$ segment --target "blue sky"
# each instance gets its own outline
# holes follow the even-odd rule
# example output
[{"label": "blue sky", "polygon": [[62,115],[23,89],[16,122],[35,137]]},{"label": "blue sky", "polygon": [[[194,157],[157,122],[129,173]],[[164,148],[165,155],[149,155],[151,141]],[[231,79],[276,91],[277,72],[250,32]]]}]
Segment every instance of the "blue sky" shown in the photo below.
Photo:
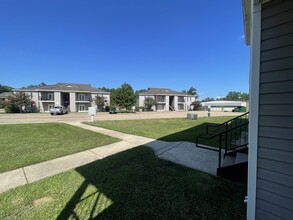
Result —
[{"label": "blue sky", "polygon": [[77,83],[88,83],[95,87],[104,87],[116,88],[125,82],[131,84],[135,90],[153,87],[168,88],[179,91],[194,86],[198,91],[200,98],[224,96],[230,91],[248,92],[249,64],[249,48],[245,44],[243,36],[244,32],[241,0],[210,1],[190,0],[41,0],[0,0],[0,84],[7,85],[17,88],[42,82],[49,84],[54,84],[58,82]]}]

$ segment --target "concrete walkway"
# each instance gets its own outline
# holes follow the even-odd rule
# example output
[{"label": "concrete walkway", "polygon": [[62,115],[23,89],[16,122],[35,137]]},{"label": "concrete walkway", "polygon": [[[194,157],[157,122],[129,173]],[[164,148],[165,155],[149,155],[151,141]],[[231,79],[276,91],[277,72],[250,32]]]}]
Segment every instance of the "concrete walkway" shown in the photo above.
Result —
[{"label": "concrete walkway", "polygon": [[75,168],[123,151],[143,145],[152,148],[157,157],[188,167],[206,172],[215,175],[218,161],[218,156],[217,152],[198,148],[196,148],[194,143],[186,142],[167,142],[123,133],[102,128],[95,127],[83,124],[79,122],[68,122],[68,124],[114,137],[122,139],[122,141],[108,145],[69,155],[51,160],[28,166],[14,170],[0,173],[0,193],[25,184],[34,182],[41,179]]}]

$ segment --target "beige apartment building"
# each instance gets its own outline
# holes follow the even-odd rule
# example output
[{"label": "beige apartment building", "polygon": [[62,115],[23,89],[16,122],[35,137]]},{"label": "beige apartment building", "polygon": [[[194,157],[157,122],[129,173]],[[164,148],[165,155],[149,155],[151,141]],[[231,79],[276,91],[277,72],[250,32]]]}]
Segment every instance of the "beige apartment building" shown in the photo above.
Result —
[{"label": "beige apartment building", "polygon": [[34,88],[16,89],[15,88],[14,92],[23,92],[31,98],[31,100],[35,102],[37,106],[40,110],[40,112],[48,112],[50,108],[52,108],[55,106],[60,105],[64,106],[70,110],[70,112],[87,112],[89,107],[93,107],[97,105],[95,105],[95,96],[102,96],[105,101],[105,106],[110,106],[110,93],[93,87],[89,84],[84,84],[62,83],[56,83],[58,84],[43,86]]}]

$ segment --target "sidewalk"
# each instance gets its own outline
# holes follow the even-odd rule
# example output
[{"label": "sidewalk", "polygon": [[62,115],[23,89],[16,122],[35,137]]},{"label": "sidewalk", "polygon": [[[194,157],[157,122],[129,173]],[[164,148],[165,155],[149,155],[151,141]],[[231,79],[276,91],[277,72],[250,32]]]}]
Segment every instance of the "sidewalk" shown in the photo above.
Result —
[{"label": "sidewalk", "polygon": [[106,129],[83,124],[79,122],[68,122],[68,124],[114,137],[122,139],[122,141],[108,145],[69,155],[51,160],[32,165],[6,172],[0,174],[0,193],[19,186],[34,182],[41,179],[75,168],[123,151],[143,145],[152,148],[157,157],[188,167],[206,172],[215,175],[216,173],[218,158],[217,152],[198,148],[196,148],[194,143],[186,142],[168,142],[132,135]]}]

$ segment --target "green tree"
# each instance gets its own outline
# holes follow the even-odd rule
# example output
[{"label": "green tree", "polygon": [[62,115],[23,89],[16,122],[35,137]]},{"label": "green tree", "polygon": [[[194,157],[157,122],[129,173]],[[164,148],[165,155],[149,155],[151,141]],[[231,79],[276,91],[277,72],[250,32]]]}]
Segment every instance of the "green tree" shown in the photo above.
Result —
[{"label": "green tree", "polygon": [[214,98],[206,97],[206,98],[201,101],[203,102],[214,101]]},{"label": "green tree", "polygon": [[10,96],[7,102],[5,109],[6,112],[16,113],[18,112],[22,112],[24,111],[26,106],[28,105],[32,105],[32,102],[30,98],[23,92],[17,92],[19,93],[15,93],[14,96]]},{"label": "green tree", "polygon": [[14,88],[5,85],[1,85],[0,83],[0,93],[7,92],[12,92],[12,89]]},{"label": "green tree", "polygon": [[135,101],[136,97],[133,90],[133,89],[130,84],[124,83],[125,84],[121,85],[121,88],[116,89],[115,93],[114,94],[114,102],[119,106],[124,107],[127,109],[131,109],[129,108],[135,104]]},{"label": "green tree", "polygon": [[137,94],[142,93],[148,90],[144,89],[139,89],[141,90],[136,90],[135,95],[139,95]]},{"label": "green tree", "polygon": [[247,93],[243,93],[234,91],[230,91],[224,99],[228,101],[248,101],[249,99],[249,94]]},{"label": "green tree", "polygon": [[190,104],[193,105],[193,110],[200,110],[201,106],[202,106],[200,101],[195,101]]},{"label": "green tree", "polygon": [[22,89],[29,88],[35,88],[43,86],[47,86],[47,84],[43,82],[39,83],[41,84],[31,85],[29,85],[25,87],[22,87]]},{"label": "green tree", "polygon": [[243,101],[248,101],[249,99],[249,94],[247,93],[243,93],[241,94],[242,100]]},{"label": "green tree", "polygon": [[144,101],[144,105],[147,111],[150,111],[155,104],[156,106],[156,102],[153,97],[146,97]]},{"label": "green tree", "polygon": [[187,94],[194,95],[197,100],[198,97],[197,90],[192,86],[191,86],[187,92]]},{"label": "green tree", "polygon": [[105,104],[105,100],[103,96],[101,96],[97,95],[95,98],[95,103],[97,106],[97,110],[99,111],[103,111],[104,109]]}]

